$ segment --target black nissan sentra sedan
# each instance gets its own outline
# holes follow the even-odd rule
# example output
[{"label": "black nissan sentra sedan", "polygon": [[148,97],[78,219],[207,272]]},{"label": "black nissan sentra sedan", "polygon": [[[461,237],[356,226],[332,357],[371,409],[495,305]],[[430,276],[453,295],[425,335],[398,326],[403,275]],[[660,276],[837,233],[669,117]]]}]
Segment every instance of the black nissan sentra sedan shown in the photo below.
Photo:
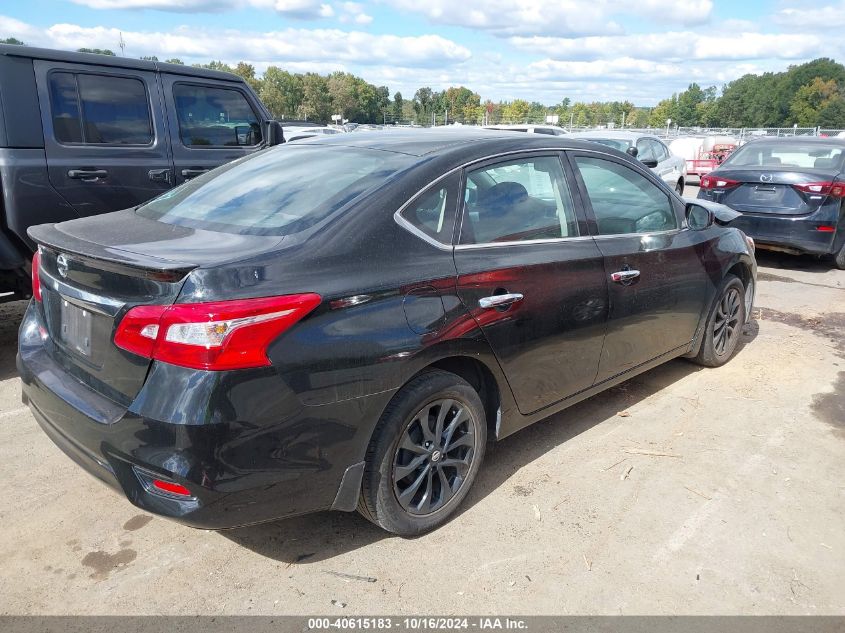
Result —
[{"label": "black nissan sentra sedan", "polygon": [[830,256],[838,268],[845,269],[845,213],[842,208],[845,194],[845,138],[796,138],[754,140],[735,152],[716,170],[701,178],[699,198],[722,203],[741,213],[741,217],[731,223],[754,239],[760,247],[788,252]]},{"label": "black nissan sentra sedan", "polygon": [[712,368],[732,357],[753,301],[756,267],[751,239],[721,224],[737,215],[725,207],[705,202],[687,204],[635,159],[605,146],[558,138],[478,131],[412,131],[330,137],[279,146],[219,168],[134,209],[29,229],[40,250],[33,266],[34,296],[21,326],[18,361],[25,401],[48,436],[81,466],[120,491],[135,505],[193,526],[220,529],[326,509],[357,510],[386,530],[408,536],[439,526],[455,511],[479,472],[487,440],[495,440],[674,357],[685,356]]}]

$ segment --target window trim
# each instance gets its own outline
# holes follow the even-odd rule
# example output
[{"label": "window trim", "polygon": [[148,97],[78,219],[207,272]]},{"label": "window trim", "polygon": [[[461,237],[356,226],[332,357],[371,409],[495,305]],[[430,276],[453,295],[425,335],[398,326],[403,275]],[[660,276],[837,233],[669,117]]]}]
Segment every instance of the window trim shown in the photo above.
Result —
[{"label": "window trim", "polygon": [[[459,250],[544,243],[553,243],[592,237],[581,233],[586,226],[583,213],[579,214],[579,207],[576,200],[576,194],[573,187],[574,181],[570,172],[568,163],[563,155],[565,150],[561,148],[550,149],[532,149],[515,151],[488,157],[463,165],[460,192],[458,196],[459,206],[456,219],[460,218],[458,230],[453,240],[454,248]],[[466,200],[463,194],[468,176],[466,172],[483,169],[488,166],[492,167],[499,163],[518,160],[524,157],[526,159],[548,157],[557,158],[569,191],[571,201],[573,206],[574,218],[579,235],[556,238],[542,238],[527,240],[517,240],[497,242],[484,242],[473,244],[461,244],[461,237],[465,220]]]},{"label": "window trim", "polygon": [[[667,235],[681,232],[688,229],[685,218],[679,216],[677,201],[682,200],[674,191],[667,191],[668,188],[664,182],[656,176],[652,170],[647,168],[637,169],[613,156],[592,150],[579,150],[567,150],[566,155],[574,173],[583,207],[589,214],[589,226],[591,235],[594,239],[636,237]],[[579,154],[615,163],[627,168],[639,174],[649,181],[665,195],[676,220],[676,228],[657,231],[604,234],[598,233],[598,224],[590,198],[577,165],[576,158]]]},{"label": "window trim", "polygon": [[[154,147],[157,141],[157,130],[151,104],[150,92],[145,80],[141,76],[119,73],[108,73],[57,67],[49,70],[46,74],[46,89],[50,100],[49,107],[49,117],[53,143],[66,147],[142,148],[149,148]],[[76,100],[80,123],[80,131],[83,138],[85,137],[84,126],[84,114],[77,76],[82,74],[103,77],[113,77],[138,81],[142,85],[146,99],[148,118],[150,126],[151,138],[149,142],[142,144],[108,143],[69,142],[58,140],[56,133],[53,112],[53,100],[52,76],[60,73],[69,74],[73,76],[76,89]]]},{"label": "window trim", "polygon": [[448,183],[440,187],[447,189],[447,205],[448,203],[448,193],[454,189],[456,198],[454,213],[451,224],[451,235],[447,243],[441,242],[423,231],[402,215],[411,205],[436,188],[441,182],[453,177],[458,168],[449,171],[427,185],[415,194],[395,212],[394,217],[398,224],[418,237],[429,243],[442,249],[452,250],[455,238],[455,230],[458,220],[458,204],[459,192],[462,191],[463,180],[459,177],[456,182]]},{"label": "window trim", "polygon": [[251,145],[203,145],[199,146],[193,145],[186,145],[182,138],[182,130],[178,112],[178,108],[174,91],[177,87],[183,85],[221,90],[228,90],[238,92],[245,100],[261,128],[262,117],[256,111],[254,105],[250,100],[247,94],[238,85],[228,86],[222,86],[213,84],[190,81],[174,81],[170,86],[170,98],[173,104],[173,112],[175,120],[178,127],[177,134],[178,141],[183,148],[189,150],[217,150],[222,149],[231,150],[236,148],[253,149],[261,146],[264,142],[263,137],[258,143]]}]

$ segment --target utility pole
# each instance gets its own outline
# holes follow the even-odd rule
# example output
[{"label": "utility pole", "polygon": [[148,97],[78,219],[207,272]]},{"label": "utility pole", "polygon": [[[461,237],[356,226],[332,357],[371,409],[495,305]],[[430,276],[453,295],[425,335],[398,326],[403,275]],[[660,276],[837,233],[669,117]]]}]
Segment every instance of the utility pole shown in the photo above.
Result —
[{"label": "utility pole", "polygon": [[444,125],[448,125],[448,107],[446,110],[445,108]]},{"label": "utility pole", "polygon": [[120,32],[119,47],[121,51],[121,56],[124,57],[125,55],[125,42],[122,36],[122,32]]}]

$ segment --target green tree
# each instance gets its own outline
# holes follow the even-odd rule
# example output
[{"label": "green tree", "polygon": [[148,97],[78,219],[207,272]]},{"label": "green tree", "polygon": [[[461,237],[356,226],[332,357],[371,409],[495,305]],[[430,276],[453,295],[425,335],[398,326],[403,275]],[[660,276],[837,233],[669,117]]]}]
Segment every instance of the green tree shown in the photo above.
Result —
[{"label": "green tree", "polygon": [[154,56],[144,56],[140,57],[141,60],[158,62],[159,61],[158,57],[153,55]]},{"label": "green tree", "polygon": [[394,122],[399,122],[403,117],[403,98],[401,92],[397,91],[394,95],[393,102],[392,117],[393,115]]},{"label": "green tree", "polygon": [[4,39],[0,39],[0,44],[22,45],[26,44],[22,41],[16,38],[12,37],[9,37]]},{"label": "green tree", "polygon": [[328,93],[328,87],[326,78],[316,73],[311,72],[302,76],[302,101],[300,107],[301,116],[306,119],[326,123],[331,120],[332,110],[331,98]]},{"label": "green tree", "polygon": [[76,52],[85,53],[89,53],[105,55],[112,56],[116,56],[114,52],[108,49],[90,48],[79,48]]},{"label": "green tree", "polygon": [[525,100],[520,99],[516,99],[504,104],[502,108],[502,120],[511,123],[521,123],[526,121],[531,107],[529,103]]},{"label": "green tree", "polygon": [[414,112],[416,116],[416,122],[422,124],[426,124],[430,122],[434,95],[430,87],[423,87],[416,90],[412,103]]},{"label": "green tree", "polygon": [[303,83],[301,77],[283,70],[275,66],[271,66],[265,71],[259,94],[262,101],[276,118],[287,118],[294,119],[299,117],[299,108],[303,100]]},{"label": "green tree", "polygon": [[183,61],[181,59],[177,58],[171,58],[164,61],[167,63],[179,65],[185,65]]},{"label": "green tree", "polygon": [[797,91],[790,107],[790,113],[795,123],[800,127],[815,127],[818,123],[820,112],[827,108],[831,101],[837,98],[841,99],[836,81],[832,79],[826,81],[819,77],[815,77],[809,84],[800,87]]}]

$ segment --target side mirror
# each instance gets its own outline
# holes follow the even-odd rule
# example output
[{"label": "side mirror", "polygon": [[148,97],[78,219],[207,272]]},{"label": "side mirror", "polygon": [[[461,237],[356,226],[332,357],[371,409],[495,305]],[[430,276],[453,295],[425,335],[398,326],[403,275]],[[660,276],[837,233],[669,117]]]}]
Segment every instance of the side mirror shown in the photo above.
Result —
[{"label": "side mirror", "polygon": [[637,147],[635,146],[631,146],[627,148],[626,153],[635,158],[638,156],[639,151]]},{"label": "side mirror", "polygon": [[265,145],[268,147],[279,145],[285,142],[283,128],[280,122],[275,120],[267,120],[263,122],[263,134],[265,141]]},{"label": "side mirror", "polygon": [[641,161],[643,165],[651,169],[652,168],[656,168],[658,164],[658,160],[651,158],[653,159],[646,159]]},{"label": "side mirror", "polygon": [[692,203],[686,204],[686,216],[687,224],[691,230],[702,230],[711,227],[715,220],[714,214],[706,208],[698,204]]}]

